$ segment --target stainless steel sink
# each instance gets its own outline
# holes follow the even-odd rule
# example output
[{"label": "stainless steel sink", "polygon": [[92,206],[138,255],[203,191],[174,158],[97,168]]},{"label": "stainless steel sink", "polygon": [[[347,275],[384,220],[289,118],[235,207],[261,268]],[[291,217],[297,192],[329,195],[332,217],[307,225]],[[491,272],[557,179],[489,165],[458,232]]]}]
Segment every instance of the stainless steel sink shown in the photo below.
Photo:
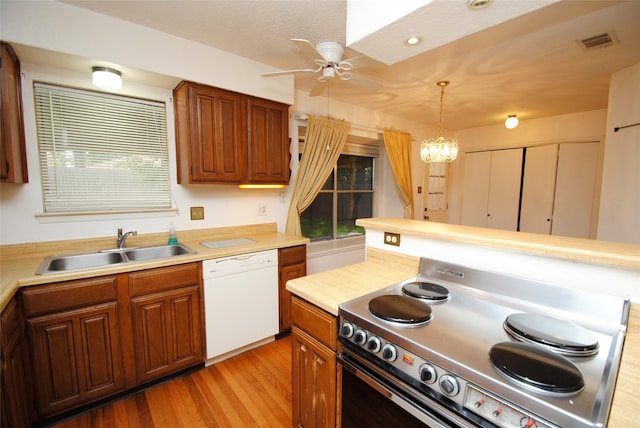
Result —
[{"label": "stainless steel sink", "polygon": [[182,245],[165,245],[167,246],[144,247],[131,250],[124,252],[125,256],[131,261],[145,261],[176,256],[195,253],[196,252]]},{"label": "stainless steel sink", "polygon": [[159,246],[135,248],[126,248],[119,250],[111,250],[89,253],[60,256],[50,256],[45,258],[36,273],[38,275],[62,272],[83,269],[103,267],[123,263],[147,261],[195,253],[195,251],[181,244],[180,245],[172,246],[165,245]]},{"label": "stainless steel sink", "polygon": [[36,273],[41,274],[81,269],[101,267],[120,263],[124,262],[123,254],[118,252],[110,252],[108,253],[91,253],[62,256],[52,256],[45,259]]}]

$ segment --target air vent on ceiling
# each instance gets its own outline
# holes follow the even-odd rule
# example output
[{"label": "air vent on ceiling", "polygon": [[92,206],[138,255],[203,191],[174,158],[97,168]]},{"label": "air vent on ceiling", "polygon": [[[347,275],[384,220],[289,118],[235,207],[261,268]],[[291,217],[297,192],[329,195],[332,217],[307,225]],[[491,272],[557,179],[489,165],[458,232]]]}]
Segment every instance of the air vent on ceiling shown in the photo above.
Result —
[{"label": "air vent on ceiling", "polygon": [[585,50],[590,50],[607,47],[616,44],[617,40],[615,36],[612,32],[608,32],[599,35],[590,37],[579,41],[579,45]]}]

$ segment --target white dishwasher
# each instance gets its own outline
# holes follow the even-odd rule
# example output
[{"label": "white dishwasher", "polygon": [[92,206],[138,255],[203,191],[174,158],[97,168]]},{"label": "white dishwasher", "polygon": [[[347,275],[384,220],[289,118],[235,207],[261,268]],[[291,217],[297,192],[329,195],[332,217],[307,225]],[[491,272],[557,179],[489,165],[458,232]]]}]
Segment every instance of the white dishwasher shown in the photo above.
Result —
[{"label": "white dishwasher", "polygon": [[209,364],[233,355],[232,351],[240,351],[266,339],[270,339],[279,332],[278,269],[278,250],[263,251],[207,260],[203,260],[204,300],[207,359]]}]

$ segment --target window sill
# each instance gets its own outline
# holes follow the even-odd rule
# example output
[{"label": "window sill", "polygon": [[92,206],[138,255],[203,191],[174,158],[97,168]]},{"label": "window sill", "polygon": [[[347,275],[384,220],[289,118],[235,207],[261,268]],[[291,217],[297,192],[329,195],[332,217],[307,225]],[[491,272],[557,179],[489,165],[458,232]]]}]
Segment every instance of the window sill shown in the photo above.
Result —
[{"label": "window sill", "polygon": [[35,214],[35,218],[41,223],[59,223],[84,221],[107,220],[114,220],[148,218],[175,217],[178,213],[178,210],[174,208],[163,209],[136,211],[123,211],[77,212],[53,213],[39,213]]},{"label": "window sill", "polygon": [[363,234],[362,236],[352,237],[333,240],[312,242],[307,245],[307,258],[310,259],[357,250],[364,249],[365,247],[365,237]]}]

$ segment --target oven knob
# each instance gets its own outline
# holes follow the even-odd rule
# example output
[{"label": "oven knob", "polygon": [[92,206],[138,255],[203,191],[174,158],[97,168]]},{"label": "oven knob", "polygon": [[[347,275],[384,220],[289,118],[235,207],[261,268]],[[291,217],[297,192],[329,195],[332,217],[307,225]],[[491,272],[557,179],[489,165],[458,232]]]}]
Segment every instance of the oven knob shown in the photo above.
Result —
[{"label": "oven knob", "polygon": [[367,349],[372,352],[375,353],[379,352],[381,348],[381,342],[380,338],[374,336],[369,339],[367,343]]},{"label": "oven knob", "polygon": [[442,391],[447,395],[453,397],[459,393],[459,385],[457,379],[451,375],[445,373],[440,379],[439,385]]},{"label": "oven knob", "polygon": [[364,345],[367,341],[367,333],[364,331],[359,329],[355,332],[353,341],[357,344],[360,345]]},{"label": "oven knob", "polygon": [[347,322],[345,322],[342,327],[341,332],[342,336],[349,338],[353,335],[354,331],[354,328],[352,324]]},{"label": "oven knob", "polygon": [[394,345],[390,344],[386,344],[382,349],[382,358],[387,361],[392,362],[396,360],[397,356],[397,351]]},{"label": "oven knob", "polygon": [[434,367],[430,364],[423,364],[419,369],[419,373],[421,381],[430,384],[435,382],[437,378],[437,373]]}]

